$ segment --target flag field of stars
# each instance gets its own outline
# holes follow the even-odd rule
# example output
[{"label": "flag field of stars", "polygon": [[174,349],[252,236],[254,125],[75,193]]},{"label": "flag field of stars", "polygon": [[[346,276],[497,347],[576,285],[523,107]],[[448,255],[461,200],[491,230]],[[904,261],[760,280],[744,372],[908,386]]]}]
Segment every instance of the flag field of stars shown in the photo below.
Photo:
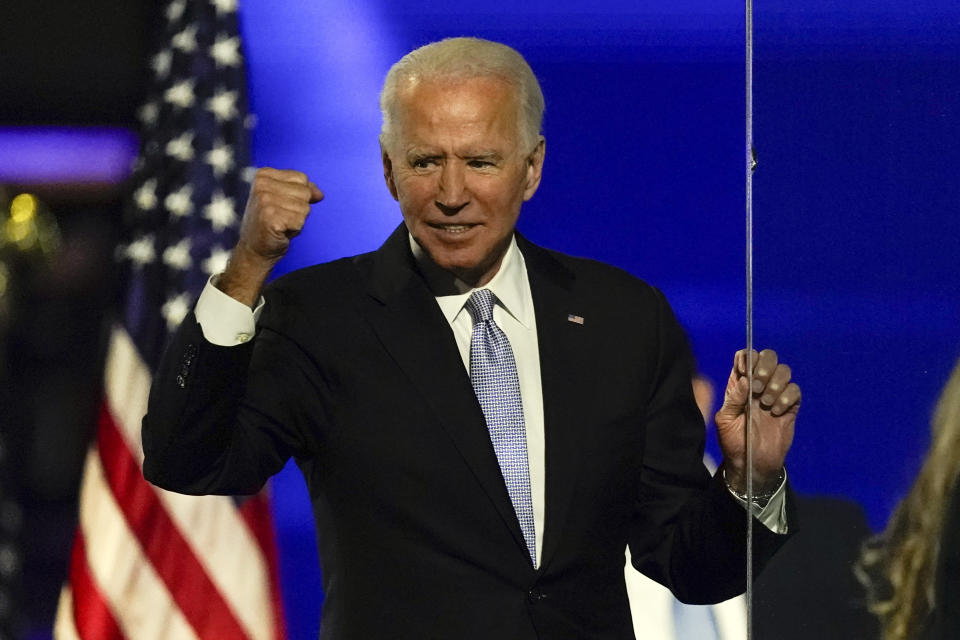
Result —
[{"label": "flag field of stars", "polygon": [[155,364],[169,332],[175,329],[189,311],[210,275],[222,271],[234,245],[253,170],[249,166],[249,132],[255,120],[247,111],[246,81],[237,23],[236,0],[174,0],[166,4],[158,19],[164,22],[159,47],[150,60],[151,81],[146,101],[137,114],[141,124],[141,146],[132,181],[125,222],[126,235],[116,255],[123,263],[126,327],[149,366]]}]

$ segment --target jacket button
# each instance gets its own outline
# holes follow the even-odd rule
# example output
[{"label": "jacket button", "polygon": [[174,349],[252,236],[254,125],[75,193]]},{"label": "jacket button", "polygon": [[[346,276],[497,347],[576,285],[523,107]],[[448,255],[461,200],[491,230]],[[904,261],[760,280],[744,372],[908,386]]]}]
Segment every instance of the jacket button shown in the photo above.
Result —
[{"label": "jacket button", "polygon": [[528,600],[532,603],[536,603],[546,598],[546,594],[538,588],[535,587],[528,591]]}]

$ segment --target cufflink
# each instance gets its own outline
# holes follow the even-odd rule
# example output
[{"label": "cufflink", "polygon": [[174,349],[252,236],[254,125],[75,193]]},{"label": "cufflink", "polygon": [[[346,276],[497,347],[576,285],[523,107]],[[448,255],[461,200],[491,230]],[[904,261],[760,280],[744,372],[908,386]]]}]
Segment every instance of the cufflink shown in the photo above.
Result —
[{"label": "cufflink", "polygon": [[185,389],[187,380],[193,362],[197,354],[197,347],[193,344],[189,344],[185,349],[180,364],[178,374],[176,378],[177,384],[181,389]]}]

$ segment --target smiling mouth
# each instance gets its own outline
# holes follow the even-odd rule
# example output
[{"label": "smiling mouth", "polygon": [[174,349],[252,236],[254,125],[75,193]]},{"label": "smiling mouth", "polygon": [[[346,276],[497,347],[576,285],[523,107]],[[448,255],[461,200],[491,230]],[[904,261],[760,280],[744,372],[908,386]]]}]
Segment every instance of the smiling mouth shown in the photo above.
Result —
[{"label": "smiling mouth", "polygon": [[478,225],[474,224],[445,224],[429,223],[429,226],[434,229],[447,233],[453,234],[464,233]]}]

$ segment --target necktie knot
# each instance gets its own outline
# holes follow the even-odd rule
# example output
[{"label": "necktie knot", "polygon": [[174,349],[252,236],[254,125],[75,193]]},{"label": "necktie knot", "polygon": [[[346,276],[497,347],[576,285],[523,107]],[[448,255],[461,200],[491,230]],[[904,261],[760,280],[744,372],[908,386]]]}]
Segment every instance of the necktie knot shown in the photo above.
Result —
[{"label": "necktie knot", "polygon": [[466,307],[473,320],[474,324],[483,322],[492,321],[495,298],[491,290],[487,289],[480,289],[473,292],[466,303]]}]

